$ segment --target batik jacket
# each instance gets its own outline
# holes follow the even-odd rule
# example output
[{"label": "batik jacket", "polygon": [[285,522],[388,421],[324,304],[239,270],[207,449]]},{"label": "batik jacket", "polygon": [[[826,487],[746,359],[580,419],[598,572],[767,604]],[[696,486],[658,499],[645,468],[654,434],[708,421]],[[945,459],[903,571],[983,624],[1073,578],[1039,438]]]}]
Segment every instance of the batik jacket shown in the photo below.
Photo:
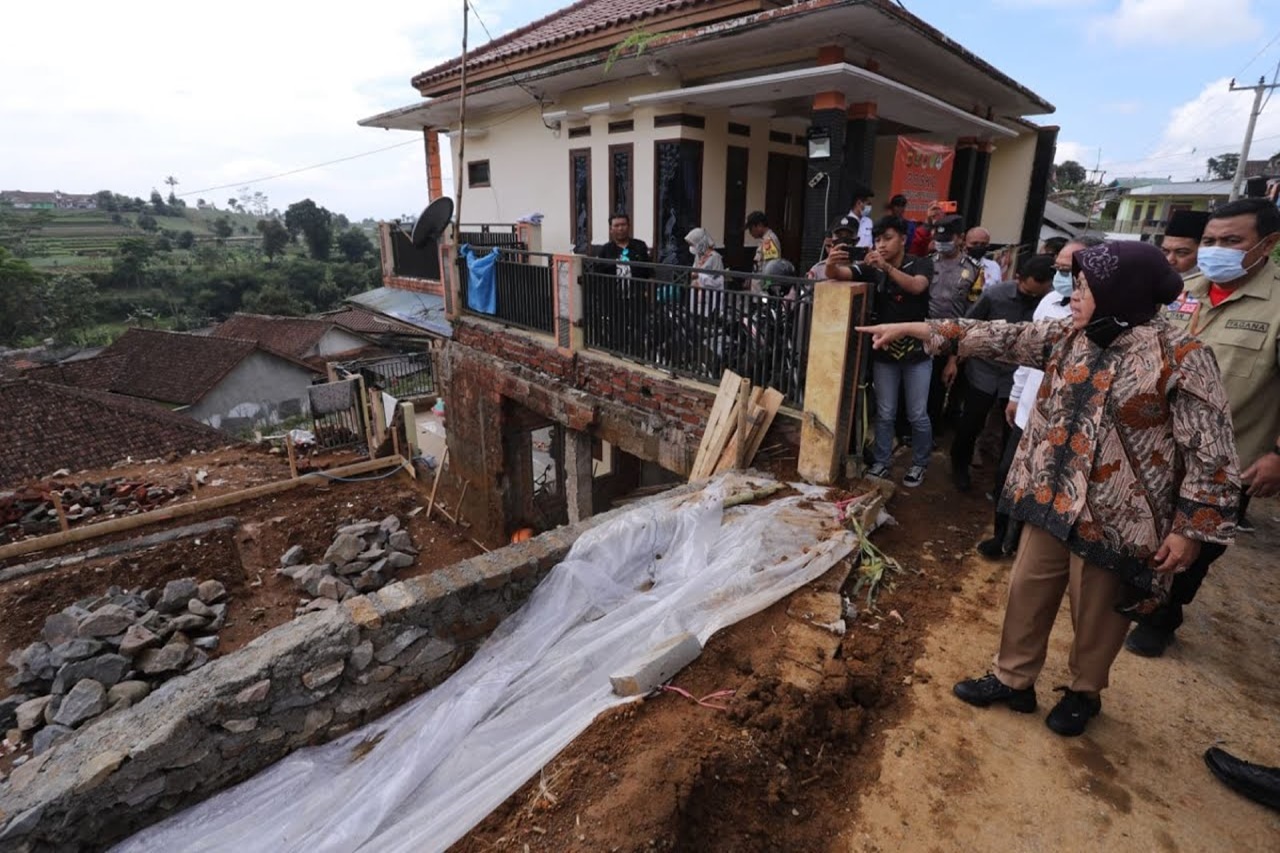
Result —
[{"label": "batik jacket", "polygon": [[1001,322],[931,321],[930,352],[989,359],[1041,369],[1046,375],[1006,483],[1000,506],[1013,517],[1045,529],[1086,560],[1120,573],[1128,585],[1120,610],[1138,618],[1166,602],[1173,575],[1153,572],[1151,559],[1171,531],[1202,542],[1229,543],[1233,536],[1241,486],[1229,407],[1215,358],[1201,342],[1158,318],[1124,332],[1106,347],[1100,347],[1065,320],[1012,324]]}]

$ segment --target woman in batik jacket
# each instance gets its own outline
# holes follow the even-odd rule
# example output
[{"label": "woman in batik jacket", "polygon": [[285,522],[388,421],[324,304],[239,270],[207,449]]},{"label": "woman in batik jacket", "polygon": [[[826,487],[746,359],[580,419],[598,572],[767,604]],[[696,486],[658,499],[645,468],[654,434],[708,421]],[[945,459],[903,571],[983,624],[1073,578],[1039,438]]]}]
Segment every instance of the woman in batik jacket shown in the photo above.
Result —
[{"label": "woman in batik jacket", "polygon": [[1181,293],[1182,282],[1153,245],[1120,241],[1077,252],[1073,260],[1071,319],[1021,324],[959,320],[866,327],[878,349],[906,336],[921,339],[932,352],[1036,367],[1047,374],[1001,498],[1002,509],[1024,523],[993,673],[954,685],[960,699],[981,707],[1001,702],[1022,713],[1036,710],[1035,683],[1045,659],[1049,637],[1064,591],[1069,592],[1074,632],[1069,664],[1072,682],[1045,722],[1066,737],[1081,734],[1102,706],[1099,697],[1130,623],[1167,600],[1173,575],[1193,562],[1203,542],[1229,543],[1233,535],[1240,483],[1228,403],[1214,356],[1198,340],[1168,325],[1157,312]]}]

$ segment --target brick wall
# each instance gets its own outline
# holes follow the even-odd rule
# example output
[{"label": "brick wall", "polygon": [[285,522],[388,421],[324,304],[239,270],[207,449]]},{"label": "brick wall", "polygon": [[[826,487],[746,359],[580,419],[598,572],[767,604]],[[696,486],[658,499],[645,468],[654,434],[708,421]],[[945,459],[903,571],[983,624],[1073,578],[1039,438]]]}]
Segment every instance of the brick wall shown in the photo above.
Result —
[{"label": "brick wall", "polygon": [[426,279],[414,278],[383,273],[383,286],[390,288],[425,293],[443,296],[444,292],[443,283]]}]

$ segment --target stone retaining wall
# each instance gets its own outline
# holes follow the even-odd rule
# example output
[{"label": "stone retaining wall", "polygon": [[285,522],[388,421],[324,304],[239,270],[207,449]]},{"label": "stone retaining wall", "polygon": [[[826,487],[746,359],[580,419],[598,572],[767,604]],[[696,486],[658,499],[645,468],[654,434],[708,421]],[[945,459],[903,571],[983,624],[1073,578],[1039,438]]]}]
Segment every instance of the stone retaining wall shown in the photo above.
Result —
[{"label": "stone retaining wall", "polygon": [[299,747],[338,737],[377,717],[395,705],[437,685],[466,660],[503,618],[515,611],[582,533],[621,511],[617,510],[421,577],[399,582],[330,610],[307,614],[186,676],[169,681],[137,705],[103,718],[83,734],[68,739],[18,768],[0,786],[0,851],[98,849],[250,776]]}]

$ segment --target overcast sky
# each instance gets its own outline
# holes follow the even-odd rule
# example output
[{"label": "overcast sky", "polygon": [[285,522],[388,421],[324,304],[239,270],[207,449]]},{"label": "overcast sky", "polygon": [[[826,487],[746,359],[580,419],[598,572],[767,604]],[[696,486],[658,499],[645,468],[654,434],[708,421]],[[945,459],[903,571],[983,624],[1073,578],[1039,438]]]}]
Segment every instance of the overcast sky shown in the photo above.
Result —
[{"label": "overcast sky", "polygon": [[[66,1],[6,4],[4,49],[0,50],[0,189],[92,191],[105,188],[144,197],[170,173],[179,179],[178,193],[222,203],[243,183],[297,169],[297,174],[251,184],[280,208],[305,196],[354,218],[391,217],[419,210],[426,198],[421,137],[411,133],[358,128],[355,120],[415,100],[411,75],[459,53],[462,0],[423,0],[391,4],[232,0],[198,5],[129,0],[117,3]],[[1226,91],[1232,75],[1252,83],[1280,61],[1280,1],[1267,0],[905,0],[906,7],[1055,104],[1059,112],[1032,120],[1061,125],[1058,159],[1077,159],[1092,169],[1099,152],[1108,178],[1133,175],[1203,177],[1206,156],[1238,150],[1252,97]],[[475,0],[473,7],[495,36],[555,10],[568,0]],[[1280,151],[1280,100],[1259,119],[1253,156],[1260,159]],[[375,153],[320,168],[307,167],[368,152]],[[485,39],[473,18],[472,41]]]}]

